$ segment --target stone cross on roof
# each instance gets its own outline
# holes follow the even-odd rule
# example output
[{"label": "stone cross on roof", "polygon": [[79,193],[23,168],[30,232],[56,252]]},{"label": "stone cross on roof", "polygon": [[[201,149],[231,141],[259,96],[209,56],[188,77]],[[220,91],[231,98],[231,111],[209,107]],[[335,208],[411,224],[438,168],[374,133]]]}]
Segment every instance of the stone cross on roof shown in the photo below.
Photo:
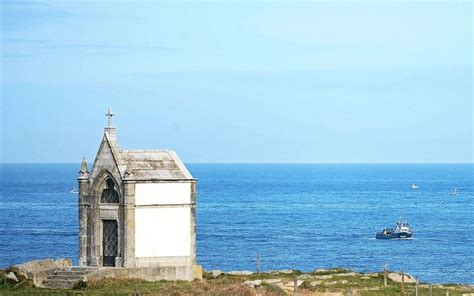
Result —
[{"label": "stone cross on roof", "polygon": [[112,117],[117,114],[113,113],[112,112],[111,108],[108,108],[108,112],[104,115],[108,117],[108,127],[112,127]]}]

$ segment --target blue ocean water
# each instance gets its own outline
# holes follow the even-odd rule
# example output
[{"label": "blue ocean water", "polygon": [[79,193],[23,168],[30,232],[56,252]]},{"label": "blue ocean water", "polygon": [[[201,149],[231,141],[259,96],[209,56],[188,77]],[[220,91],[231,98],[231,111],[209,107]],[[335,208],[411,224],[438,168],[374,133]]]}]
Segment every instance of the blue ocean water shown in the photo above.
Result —
[{"label": "blue ocean water", "polygon": [[[240,270],[255,270],[256,252],[260,255],[262,269],[297,269],[308,271],[318,268],[344,267],[362,271],[380,271],[385,261],[391,270],[402,270],[418,277],[422,281],[464,283],[474,284],[474,164],[420,165],[383,165],[213,164],[190,164],[189,169],[198,180],[197,233],[197,260],[205,269]],[[69,257],[77,261],[77,195],[68,193],[77,176],[79,164],[1,164],[0,169],[0,267],[41,258]],[[401,213],[416,230],[413,240],[374,240],[374,232],[393,225]],[[448,195],[454,186],[462,193],[457,196]],[[414,182],[421,188],[415,191],[408,187]]]}]

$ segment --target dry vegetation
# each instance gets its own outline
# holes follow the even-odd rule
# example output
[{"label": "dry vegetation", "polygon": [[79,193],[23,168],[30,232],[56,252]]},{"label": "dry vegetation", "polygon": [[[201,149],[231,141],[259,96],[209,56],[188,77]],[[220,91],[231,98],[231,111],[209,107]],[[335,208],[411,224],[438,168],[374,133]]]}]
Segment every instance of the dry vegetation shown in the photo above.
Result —
[{"label": "dry vegetation", "polygon": [[[166,281],[148,282],[137,279],[120,280],[114,279],[105,279],[98,281],[81,282],[77,283],[74,289],[64,290],[56,290],[36,288],[27,280],[19,284],[8,283],[4,278],[0,279],[0,295],[177,295],[221,295],[225,296],[242,295],[292,295],[296,279],[297,295],[320,295],[331,296],[342,295],[399,295],[403,295],[400,283],[389,280],[387,288],[383,286],[383,274],[379,273],[366,274],[353,272],[342,269],[335,269],[306,273],[302,273],[298,271],[279,272],[243,275],[235,275],[212,273],[205,273],[203,280],[196,280],[191,282],[183,281]],[[433,296],[445,296],[448,289],[450,295],[474,295],[474,287],[464,285],[433,285]],[[415,295],[415,284],[405,284],[405,295]],[[428,284],[420,284],[419,295],[428,295]]]}]

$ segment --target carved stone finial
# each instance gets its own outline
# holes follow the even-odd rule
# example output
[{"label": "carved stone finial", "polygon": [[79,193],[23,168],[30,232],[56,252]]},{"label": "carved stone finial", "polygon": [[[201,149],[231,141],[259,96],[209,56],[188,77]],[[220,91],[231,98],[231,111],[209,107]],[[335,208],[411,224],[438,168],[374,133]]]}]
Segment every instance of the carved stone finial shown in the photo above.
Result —
[{"label": "carved stone finial", "polygon": [[81,168],[80,173],[79,171],[80,176],[85,176],[89,174],[88,168],[87,167],[87,163],[85,158],[84,156],[81,164]]}]

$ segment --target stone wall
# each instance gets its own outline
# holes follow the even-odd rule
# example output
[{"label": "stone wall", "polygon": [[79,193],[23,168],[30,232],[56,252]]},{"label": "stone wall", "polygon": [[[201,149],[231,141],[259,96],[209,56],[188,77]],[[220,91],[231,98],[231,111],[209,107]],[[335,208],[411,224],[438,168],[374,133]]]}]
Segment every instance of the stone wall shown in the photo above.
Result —
[{"label": "stone wall", "polygon": [[202,279],[202,268],[197,265],[193,266],[164,266],[160,267],[126,268],[101,268],[98,270],[87,274],[86,279],[88,281],[93,280],[97,280],[105,278],[128,279],[137,278],[149,281],[168,280],[185,280],[190,281],[196,279]]}]

